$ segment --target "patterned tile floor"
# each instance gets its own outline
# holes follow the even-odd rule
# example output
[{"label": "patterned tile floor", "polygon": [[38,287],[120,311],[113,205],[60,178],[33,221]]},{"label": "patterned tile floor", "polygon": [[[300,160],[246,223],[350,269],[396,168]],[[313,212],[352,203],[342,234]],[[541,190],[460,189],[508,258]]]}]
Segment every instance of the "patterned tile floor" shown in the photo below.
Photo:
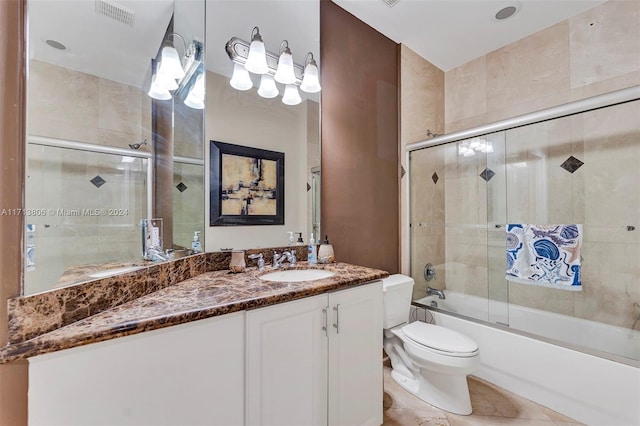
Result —
[{"label": "patterned tile floor", "polygon": [[426,403],[406,391],[392,380],[389,367],[384,368],[384,421],[383,426],[420,426],[428,425],[451,426],[486,425],[517,425],[540,426],[563,425],[580,425],[581,423],[560,414],[475,377],[468,377],[473,413],[468,416],[457,415],[445,412]]}]

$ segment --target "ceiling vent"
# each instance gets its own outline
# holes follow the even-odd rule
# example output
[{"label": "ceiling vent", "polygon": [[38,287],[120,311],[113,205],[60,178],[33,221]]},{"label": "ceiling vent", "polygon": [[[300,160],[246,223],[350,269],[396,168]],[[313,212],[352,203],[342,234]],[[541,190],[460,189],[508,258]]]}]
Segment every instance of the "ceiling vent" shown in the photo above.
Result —
[{"label": "ceiling vent", "polygon": [[95,12],[99,14],[115,20],[126,25],[133,26],[134,21],[135,11],[120,5],[116,3],[103,0],[95,0]]},{"label": "ceiling vent", "polygon": [[398,0],[382,0],[388,7],[392,7],[398,3],[400,1]]}]

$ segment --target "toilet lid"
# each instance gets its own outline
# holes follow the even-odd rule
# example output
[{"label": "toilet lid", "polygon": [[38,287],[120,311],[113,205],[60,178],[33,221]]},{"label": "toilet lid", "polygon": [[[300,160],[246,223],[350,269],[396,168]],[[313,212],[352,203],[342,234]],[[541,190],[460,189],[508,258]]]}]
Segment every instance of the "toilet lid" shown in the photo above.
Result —
[{"label": "toilet lid", "polygon": [[406,336],[412,340],[427,347],[446,352],[453,353],[470,353],[478,350],[478,345],[470,338],[456,331],[439,326],[417,321],[404,326],[402,329]]}]

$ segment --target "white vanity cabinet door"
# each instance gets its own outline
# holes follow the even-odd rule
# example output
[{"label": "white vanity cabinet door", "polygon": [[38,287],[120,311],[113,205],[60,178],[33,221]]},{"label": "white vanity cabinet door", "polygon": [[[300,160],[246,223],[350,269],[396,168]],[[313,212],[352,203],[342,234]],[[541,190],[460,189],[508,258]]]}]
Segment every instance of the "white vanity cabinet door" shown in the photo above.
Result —
[{"label": "white vanity cabinet door", "polygon": [[243,311],[52,353],[30,358],[29,385],[29,425],[181,425],[244,425],[244,372],[245,312]]},{"label": "white vanity cabinet door", "polygon": [[327,425],[327,336],[323,328],[326,322],[327,295],[320,295],[295,301],[284,303],[247,312],[247,391],[246,400],[248,425],[270,425],[274,426],[295,425]]},{"label": "white vanity cabinet door", "polygon": [[379,281],[358,287],[254,310],[247,313],[247,424],[252,426],[311,425],[382,425],[382,283]]},{"label": "white vanity cabinet door", "polygon": [[329,294],[330,318],[329,355],[329,389],[329,413],[328,424],[332,426],[381,425],[383,421],[383,373],[381,352],[383,333],[383,299],[382,282],[378,281],[370,284]]}]

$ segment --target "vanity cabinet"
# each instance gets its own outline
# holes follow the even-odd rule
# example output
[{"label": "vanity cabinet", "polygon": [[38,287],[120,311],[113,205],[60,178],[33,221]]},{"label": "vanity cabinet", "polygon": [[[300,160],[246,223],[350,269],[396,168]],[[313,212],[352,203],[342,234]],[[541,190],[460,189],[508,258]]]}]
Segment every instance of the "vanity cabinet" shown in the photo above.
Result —
[{"label": "vanity cabinet", "polygon": [[382,337],[382,283],[378,281],[362,286],[268,307],[247,312],[247,425],[382,425],[382,361],[381,357]]},{"label": "vanity cabinet", "polygon": [[30,358],[29,377],[29,425],[35,425],[229,425],[244,425],[244,374],[245,312],[243,311],[61,351]]}]

